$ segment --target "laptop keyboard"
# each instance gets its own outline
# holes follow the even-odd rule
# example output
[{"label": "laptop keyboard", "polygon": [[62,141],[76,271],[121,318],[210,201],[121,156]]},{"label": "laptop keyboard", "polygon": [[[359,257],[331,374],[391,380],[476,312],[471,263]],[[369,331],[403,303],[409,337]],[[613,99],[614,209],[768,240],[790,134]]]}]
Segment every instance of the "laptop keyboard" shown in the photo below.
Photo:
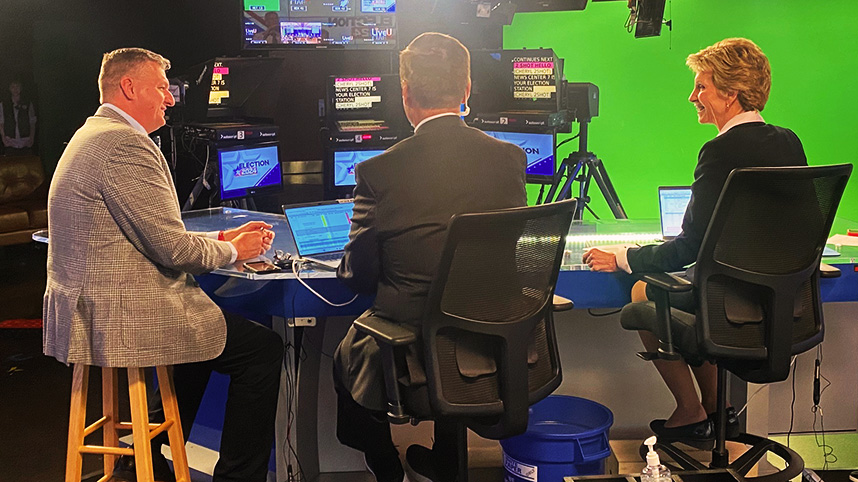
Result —
[{"label": "laptop keyboard", "polygon": [[339,252],[335,253],[330,253],[321,255],[317,255],[311,256],[314,258],[318,260],[325,261],[332,261],[337,260],[343,256],[343,252]]}]

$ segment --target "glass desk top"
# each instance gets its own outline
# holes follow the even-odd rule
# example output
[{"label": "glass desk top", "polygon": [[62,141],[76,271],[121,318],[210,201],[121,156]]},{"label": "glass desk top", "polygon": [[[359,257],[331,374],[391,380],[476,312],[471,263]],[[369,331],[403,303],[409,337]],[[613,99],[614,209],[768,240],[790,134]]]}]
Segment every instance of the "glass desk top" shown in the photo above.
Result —
[{"label": "glass desk top", "polygon": [[[598,221],[586,220],[573,222],[569,232],[561,270],[568,271],[590,270],[581,260],[584,251],[592,247],[623,244],[642,245],[661,242],[660,226],[658,219],[646,220],[620,220],[611,219]],[[187,230],[207,232],[233,228],[253,220],[260,220],[271,224],[275,235],[270,252],[256,259],[271,260],[276,250],[295,254],[296,247],[283,215],[251,211],[235,208],[218,207],[201,210],[189,211],[181,213]],[[245,272],[241,262],[232,266],[217,269],[213,273],[251,279],[264,279],[295,278],[294,273],[287,271],[263,274]],[[858,246],[828,244],[827,246],[837,251],[839,256],[823,257],[822,261],[827,264],[855,264],[858,260]],[[834,221],[833,233],[845,233],[847,229],[858,229],[858,222],[839,217]],[[335,277],[335,273],[331,271],[301,270],[302,277],[317,277],[326,278]],[[33,234],[33,239],[42,242],[48,242],[48,235],[46,229]]]}]

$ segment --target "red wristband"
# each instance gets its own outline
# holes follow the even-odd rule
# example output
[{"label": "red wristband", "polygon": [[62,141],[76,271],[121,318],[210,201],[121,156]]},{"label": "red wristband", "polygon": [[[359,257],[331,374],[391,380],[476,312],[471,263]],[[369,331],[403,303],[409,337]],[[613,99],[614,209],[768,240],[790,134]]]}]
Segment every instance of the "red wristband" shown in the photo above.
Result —
[{"label": "red wristband", "polygon": [[225,241],[224,231],[219,231],[217,239],[220,241]]}]

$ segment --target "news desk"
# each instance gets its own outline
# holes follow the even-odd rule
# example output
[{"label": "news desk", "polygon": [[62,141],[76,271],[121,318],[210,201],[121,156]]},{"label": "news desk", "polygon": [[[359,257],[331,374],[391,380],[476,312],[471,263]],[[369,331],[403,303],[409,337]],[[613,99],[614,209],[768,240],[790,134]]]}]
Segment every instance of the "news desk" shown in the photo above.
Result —
[{"label": "news desk", "polygon": [[[567,246],[556,288],[557,294],[573,300],[576,308],[603,308],[622,307],[630,301],[629,294],[635,278],[624,273],[593,273],[580,260],[586,247],[617,244],[649,244],[660,241],[658,220],[622,220],[590,221],[573,221],[567,240]],[[371,305],[372,296],[360,296],[352,303],[343,307],[330,306],[302,286],[291,271],[263,274],[245,272],[241,262],[230,267],[222,268],[197,278],[203,288],[222,307],[247,314],[292,318],[358,315]],[[250,220],[261,220],[271,224],[276,235],[271,250],[259,259],[271,259],[275,250],[296,254],[295,245],[283,216],[231,208],[213,208],[182,213],[186,228],[193,231],[214,231],[236,227]],[[855,266],[858,261],[858,247],[838,246],[842,256],[823,258],[824,263],[840,268],[842,277],[821,280],[821,293],[824,302],[858,300],[858,273]],[[299,275],[308,285],[334,303],[349,301],[355,294],[336,280],[333,271],[300,271]],[[839,220],[840,224],[852,226],[858,225],[845,220]]]},{"label": "news desk", "polygon": [[[241,263],[196,277],[202,287],[220,307],[269,324],[283,336],[287,344],[287,367],[278,415],[278,433],[276,445],[278,480],[285,480],[290,464],[295,471],[299,464],[307,480],[334,480],[330,474],[363,469],[363,461],[335,441],[335,406],[330,371],[330,357],[339,339],[351,320],[371,305],[372,296],[358,296],[354,302],[342,307],[331,306],[306,289],[292,272],[258,274],[245,272]],[[623,273],[592,273],[581,262],[581,255],[586,247],[610,244],[645,244],[659,241],[659,221],[611,220],[574,222],[567,238],[567,248],[556,288],[557,294],[573,300],[576,308],[619,308],[630,301],[629,294],[634,278]],[[296,254],[295,245],[283,216],[231,208],[214,208],[183,213],[186,228],[193,231],[213,231],[232,228],[252,220],[261,220],[271,224],[276,235],[270,252],[264,258],[270,260],[276,250]],[[843,276],[821,280],[822,297],[825,302],[858,300],[858,247],[841,246],[841,256],[823,259],[827,263],[840,268]],[[355,295],[338,281],[332,271],[300,271],[299,275],[304,282],[333,303],[344,303]],[[838,219],[839,224],[855,228],[858,224]],[[220,426],[215,414],[215,420],[200,423]],[[598,344],[599,340],[585,340],[586,345]],[[566,342],[557,329],[561,345]]]}]

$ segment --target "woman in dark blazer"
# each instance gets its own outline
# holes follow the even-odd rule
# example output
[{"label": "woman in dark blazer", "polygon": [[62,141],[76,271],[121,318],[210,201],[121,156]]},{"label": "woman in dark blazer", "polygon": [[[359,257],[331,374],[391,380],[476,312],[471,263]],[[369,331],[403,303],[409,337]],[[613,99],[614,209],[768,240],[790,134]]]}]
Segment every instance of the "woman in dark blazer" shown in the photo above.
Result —
[{"label": "woman in dark blazer", "polygon": [[[590,249],[582,259],[595,271],[657,272],[681,270],[695,262],[704,235],[720,193],[729,173],[734,169],[744,167],[808,165],[800,140],[791,130],[765,123],[760,114],[767,102],[771,83],[771,74],[768,60],[759,47],[748,39],[730,38],[688,56],[686,63],[695,74],[694,87],[688,100],[696,107],[699,123],[716,125],[719,134],[701,148],[695,169],[692,196],[683,219],[682,232],[677,238],[659,245],[614,249]],[[654,364],[676,400],[677,408],[667,420],[653,420],[650,426],[663,439],[707,439],[713,436],[712,422],[716,408],[716,367],[708,362],[689,367],[685,360],[672,361],[657,359]],[[639,331],[646,351],[657,351],[659,340],[649,331]],[[638,282],[632,289],[632,302],[648,301],[649,297],[644,282]],[[694,296],[690,295],[678,306],[671,300],[675,307],[693,312],[695,308]],[[739,425],[734,412],[730,407],[728,429],[737,430]],[[702,395],[699,399],[694,384],[695,378]]]}]

